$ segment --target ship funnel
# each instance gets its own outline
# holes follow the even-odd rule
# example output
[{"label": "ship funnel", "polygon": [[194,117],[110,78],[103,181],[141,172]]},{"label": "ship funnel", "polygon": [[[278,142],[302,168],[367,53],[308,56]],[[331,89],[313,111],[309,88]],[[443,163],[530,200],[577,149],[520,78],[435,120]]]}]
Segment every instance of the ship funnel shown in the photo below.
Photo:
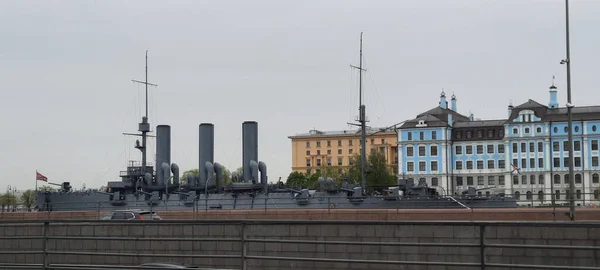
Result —
[{"label": "ship funnel", "polygon": [[258,169],[260,172],[260,180],[262,185],[263,185],[265,195],[268,191],[268,186],[267,171],[267,167],[265,163],[261,161],[258,164]]},{"label": "ship funnel", "polygon": [[254,183],[258,180],[257,177],[253,179],[253,177],[251,165],[251,161],[254,161],[255,165],[257,166],[256,162],[258,161],[258,123],[254,121],[245,121],[242,125],[242,132],[243,142],[242,165],[243,169],[242,182],[249,182],[254,181]]},{"label": "ship funnel", "polygon": [[171,141],[170,132],[170,125],[158,125],[156,135],[157,133],[156,140],[156,185],[162,186],[165,182],[170,179],[163,179],[163,174],[157,172],[161,171],[160,170],[163,163],[171,164],[170,159],[170,155],[171,151],[170,146]]},{"label": "ship funnel", "polygon": [[[214,125],[211,123],[203,123],[199,125],[199,167],[198,165],[199,175],[198,184],[202,185],[202,189],[207,183],[207,172],[205,171],[207,162],[212,164],[214,161]],[[212,176],[212,169],[209,174]]]}]

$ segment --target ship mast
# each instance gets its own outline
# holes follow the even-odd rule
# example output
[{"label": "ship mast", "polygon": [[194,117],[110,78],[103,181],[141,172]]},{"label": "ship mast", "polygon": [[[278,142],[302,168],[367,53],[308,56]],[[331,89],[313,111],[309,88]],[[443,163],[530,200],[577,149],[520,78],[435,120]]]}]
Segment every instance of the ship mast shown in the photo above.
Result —
[{"label": "ship mast", "polygon": [[142,143],[143,144],[139,145],[139,140],[136,144],[136,148],[142,152],[142,162],[141,166],[142,171],[142,175],[146,175],[147,145],[147,137],[150,136],[146,133],[150,132],[150,125],[148,121],[148,86],[157,86],[156,84],[148,83],[148,50],[146,50],[145,61],[145,81],[132,80],[133,82],[143,84],[145,85],[145,116],[142,117],[142,121],[139,125],[139,130],[142,134],[127,134],[130,135],[136,135],[142,137]]},{"label": "ship mast", "polygon": [[361,129],[361,181],[363,192],[366,192],[366,172],[365,168],[366,164],[366,113],[365,105],[362,104],[362,73],[367,70],[362,68],[362,62],[363,58],[362,53],[362,39],[363,33],[361,32],[360,38],[359,67],[352,65],[350,66],[359,70],[359,117],[358,122]]}]

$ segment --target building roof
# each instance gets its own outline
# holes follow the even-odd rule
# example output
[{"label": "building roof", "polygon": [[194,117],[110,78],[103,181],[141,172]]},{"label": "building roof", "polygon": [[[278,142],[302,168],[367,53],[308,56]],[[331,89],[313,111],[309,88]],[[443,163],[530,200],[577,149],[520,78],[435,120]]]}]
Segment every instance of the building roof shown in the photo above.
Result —
[{"label": "building roof", "polygon": [[[562,107],[551,109],[546,106],[539,103],[531,99],[527,100],[529,101],[515,107],[514,108],[510,116],[506,121],[509,122],[518,117],[520,112],[523,110],[530,110],[534,111],[535,115],[545,122],[551,122],[568,121],[568,111],[566,107]],[[573,107],[572,112],[573,116],[573,120],[581,121],[582,120],[600,120],[600,106],[583,106],[581,107]]]},{"label": "building roof", "polygon": [[414,119],[409,120],[400,126],[400,129],[409,128],[414,128],[418,125],[421,120],[427,124],[427,127],[443,127],[448,126],[448,115],[452,115],[452,121],[455,122],[468,121],[469,118],[450,109],[445,109],[438,106],[420,114]]},{"label": "building roof", "polygon": [[505,119],[501,119],[499,120],[480,120],[470,121],[458,122],[453,125],[453,127],[457,128],[468,127],[488,127],[499,126],[503,126],[506,121]]},{"label": "building roof", "polygon": [[[360,135],[361,129],[349,130],[323,131],[314,129],[306,133],[302,133],[290,136],[287,137],[291,139],[295,138],[312,137],[324,137],[345,136],[356,136]],[[393,128],[381,128],[367,127],[366,131],[367,135],[375,133],[380,133],[384,134],[385,133],[394,132]]]}]

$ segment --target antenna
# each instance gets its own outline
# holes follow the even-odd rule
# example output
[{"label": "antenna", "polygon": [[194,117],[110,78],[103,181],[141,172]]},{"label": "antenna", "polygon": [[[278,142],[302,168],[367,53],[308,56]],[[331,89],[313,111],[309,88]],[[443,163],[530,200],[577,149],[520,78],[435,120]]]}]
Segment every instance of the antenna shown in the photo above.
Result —
[{"label": "antenna", "polygon": [[147,138],[149,136],[151,136],[146,134],[150,131],[150,125],[148,121],[148,87],[149,85],[157,87],[159,85],[148,83],[148,50],[146,50],[145,59],[145,80],[144,82],[136,80],[131,80],[136,83],[140,83],[145,85],[145,116],[142,117],[142,121],[139,125],[138,131],[142,132],[140,134],[122,133],[125,135],[142,136],[142,143],[141,146],[137,140],[135,148],[139,149],[142,153],[142,162],[141,166],[143,176],[146,172],[146,159],[147,150],[146,152]]},{"label": "antenna", "polygon": [[[360,45],[359,66],[350,65],[351,67],[359,70],[359,118],[358,120],[360,124],[361,130],[361,176],[363,192],[366,192],[366,175],[365,171],[366,159],[366,116],[365,118],[366,111],[365,107],[362,103],[362,73],[367,70],[362,68],[362,62],[363,58],[362,53],[362,40],[363,32],[361,32],[360,39]],[[355,123],[350,125],[356,125]]]}]

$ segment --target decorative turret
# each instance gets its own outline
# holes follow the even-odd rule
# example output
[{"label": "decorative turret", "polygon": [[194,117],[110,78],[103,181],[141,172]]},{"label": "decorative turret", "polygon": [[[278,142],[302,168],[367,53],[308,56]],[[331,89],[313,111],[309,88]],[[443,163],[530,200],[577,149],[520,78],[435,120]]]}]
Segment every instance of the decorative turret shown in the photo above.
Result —
[{"label": "decorative turret", "polygon": [[515,107],[511,104],[513,103],[511,102],[508,107],[508,117],[510,117],[514,108]]},{"label": "decorative turret", "polygon": [[448,106],[446,99],[445,93],[446,92],[442,91],[440,96],[440,100],[439,104],[441,108],[446,109],[447,109],[447,104]]},{"label": "decorative turret", "polygon": [[552,84],[549,88],[550,97],[550,101],[548,106],[550,109],[554,109],[558,108],[559,104],[558,103],[557,89],[554,84],[554,75]]},{"label": "decorative turret", "polygon": [[457,112],[457,100],[455,95],[453,94],[451,97],[451,109],[455,112]]}]

